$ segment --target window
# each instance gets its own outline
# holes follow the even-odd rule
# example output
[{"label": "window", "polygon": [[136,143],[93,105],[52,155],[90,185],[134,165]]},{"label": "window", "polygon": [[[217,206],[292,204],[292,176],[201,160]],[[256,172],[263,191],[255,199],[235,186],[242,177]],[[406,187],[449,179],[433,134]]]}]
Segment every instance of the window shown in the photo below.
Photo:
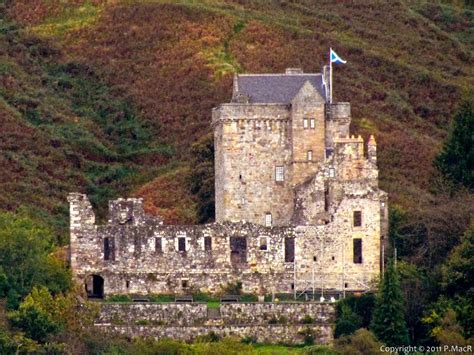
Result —
[{"label": "window", "polygon": [[381,202],[381,210],[380,208],[381,217],[384,218],[385,216],[385,202]]},{"label": "window", "polygon": [[271,213],[266,213],[265,218],[265,226],[267,227],[271,227],[272,225],[272,217]]},{"label": "window", "polygon": [[181,283],[182,288],[188,288],[189,284],[188,286],[188,281],[187,279],[183,279],[182,278]]},{"label": "window", "polygon": [[332,155],[333,151],[333,149],[331,148],[326,148],[325,152],[326,158],[328,158]]},{"label": "window", "polygon": [[104,260],[108,260],[113,261],[115,260],[114,245],[114,239],[112,238],[107,237],[105,238],[104,239]]},{"label": "window", "polygon": [[304,119],[303,121],[303,125],[304,129],[307,129],[308,127],[308,119]]},{"label": "window", "polygon": [[157,253],[161,253],[163,252],[162,245],[162,238],[160,237],[156,237],[155,240],[155,252]]},{"label": "window", "polygon": [[178,238],[178,251],[183,252],[187,251],[186,250],[186,239],[185,237],[182,237]]},{"label": "window", "polygon": [[267,238],[265,237],[260,237],[259,240],[259,248],[260,250],[264,250],[264,251],[268,250],[267,243]]},{"label": "window", "polygon": [[205,237],[204,240],[204,250],[207,251],[211,251],[212,249],[212,238],[210,237]]},{"label": "window", "polygon": [[315,256],[313,256],[313,262],[316,262],[317,261],[317,257]]},{"label": "window", "polygon": [[330,178],[334,178],[335,176],[335,169],[333,168],[329,168],[329,176]]},{"label": "window", "polygon": [[353,242],[353,262],[357,264],[361,264],[362,262],[362,239],[354,239]]},{"label": "window", "polygon": [[313,152],[314,151],[311,150],[307,151],[307,159],[308,161],[312,161],[313,159]]},{"label": "window", "polygon": [[353,214],[353,226],[356,227],[361,227],[362,225],[362,212],[360,211],[354,211]]},{"label": "window", "polygon": [[310,128],[313,129],[315,128],[315,119],[311,119],[310,122]]},{"label": "window", "polygon": [[295,254],[295,238],[291,237],[286,237],[285,240],[285,262],[294,262]]},{"label": "window", "polygon": [[233,264],[238,264],[245,263],[247,259],[246,260],[247,248],[247,241],[245,237],[230,237],[231,260],[232,265]]},{"label": "window", "polygon": [[128,279],[126,282],[126,287],[127,289],[130,288],[130,282]]},{"label": "window", "polygon": [[284,181],[284,167],[282,166],[276,166],[275,169],[275,181],[280,182]]}]

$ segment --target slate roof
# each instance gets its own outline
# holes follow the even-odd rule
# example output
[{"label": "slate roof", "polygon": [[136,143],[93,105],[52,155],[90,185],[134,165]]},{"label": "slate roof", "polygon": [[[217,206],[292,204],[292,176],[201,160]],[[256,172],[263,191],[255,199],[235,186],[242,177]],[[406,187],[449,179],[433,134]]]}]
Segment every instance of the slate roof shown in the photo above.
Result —
[{"label": "slate roof", "polygon": [[307,80],[310,82],[316,90],[318,90],[322,97],[326,100],[322,74],[246,74],[237,76],[238,92],[249,97],[249,103],[280,103],[289,104]]}]

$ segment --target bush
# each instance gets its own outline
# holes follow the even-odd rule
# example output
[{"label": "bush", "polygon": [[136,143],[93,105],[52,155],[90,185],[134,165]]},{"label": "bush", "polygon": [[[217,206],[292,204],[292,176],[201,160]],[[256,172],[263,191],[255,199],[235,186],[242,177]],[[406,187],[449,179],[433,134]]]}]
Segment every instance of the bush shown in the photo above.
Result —
[{"label": "bush", "polygon": [[362,323],[361,317],[354,313],[347,303],[345,303],[342,301],[340,314],[337,319],[336,324],[334,335],[337,339],[338,338],[345,335],[349,335],[353,334],[356,330],[360,328]]},{"label": "bush", "polygon": [[380,354],[380,349],[382,344],[378,342],[374,334],[366,329],[359,329],[353,334],[349,336],[345,336],[340,338],[335,341],[335,349],[342,355],[376,355]]},{"label": "bush", "polygon": [[58,318],[58,314],[60,314],[59,304],[57,304],[46,288],[36,288],[36,286],[20,305],[19,310],[10,314],[10,318],[14,326],[23,330],[29,338],[41,342],[45,342],[49,335],[58,333],[62,329],[64,325]]},{"label": "bush", "polygon": [[315,320],[310,315],[306,315],[300,320],[301,324],[310,324],[314,323]]},{"label": "bush", "polygon": [[108,302],[121,302],[123,303],[132,302],[132,300],[130,296],[128,295],[110,295],[112,296],[108,296],[106,300]]}]

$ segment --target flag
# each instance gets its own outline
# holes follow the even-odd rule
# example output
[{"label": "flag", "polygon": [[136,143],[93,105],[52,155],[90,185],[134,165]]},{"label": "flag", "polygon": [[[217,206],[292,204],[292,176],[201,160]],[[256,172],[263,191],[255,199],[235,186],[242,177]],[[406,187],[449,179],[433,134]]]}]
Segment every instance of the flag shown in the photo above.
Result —
[{"label": "flag", "polygon": [[331,63],[340,64],[345,64],[346,62],[346,61],[341,59],[331,48],[330,51],[330,61]]}]

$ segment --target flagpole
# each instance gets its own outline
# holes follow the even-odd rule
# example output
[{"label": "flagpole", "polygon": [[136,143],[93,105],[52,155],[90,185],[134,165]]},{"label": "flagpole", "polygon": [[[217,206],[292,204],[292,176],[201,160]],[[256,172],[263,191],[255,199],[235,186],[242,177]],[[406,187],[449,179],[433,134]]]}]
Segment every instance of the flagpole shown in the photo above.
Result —
[{"label": "flagpole", "polygon": [[330,53],[329,57],[330,61],[329,66],[330,78],[329,83],[330,89],[329,102],[331,105],[332,101],[333,87],[332,81],[333,83],[332,63],[331,56],[332,48],[330,48]]}]

